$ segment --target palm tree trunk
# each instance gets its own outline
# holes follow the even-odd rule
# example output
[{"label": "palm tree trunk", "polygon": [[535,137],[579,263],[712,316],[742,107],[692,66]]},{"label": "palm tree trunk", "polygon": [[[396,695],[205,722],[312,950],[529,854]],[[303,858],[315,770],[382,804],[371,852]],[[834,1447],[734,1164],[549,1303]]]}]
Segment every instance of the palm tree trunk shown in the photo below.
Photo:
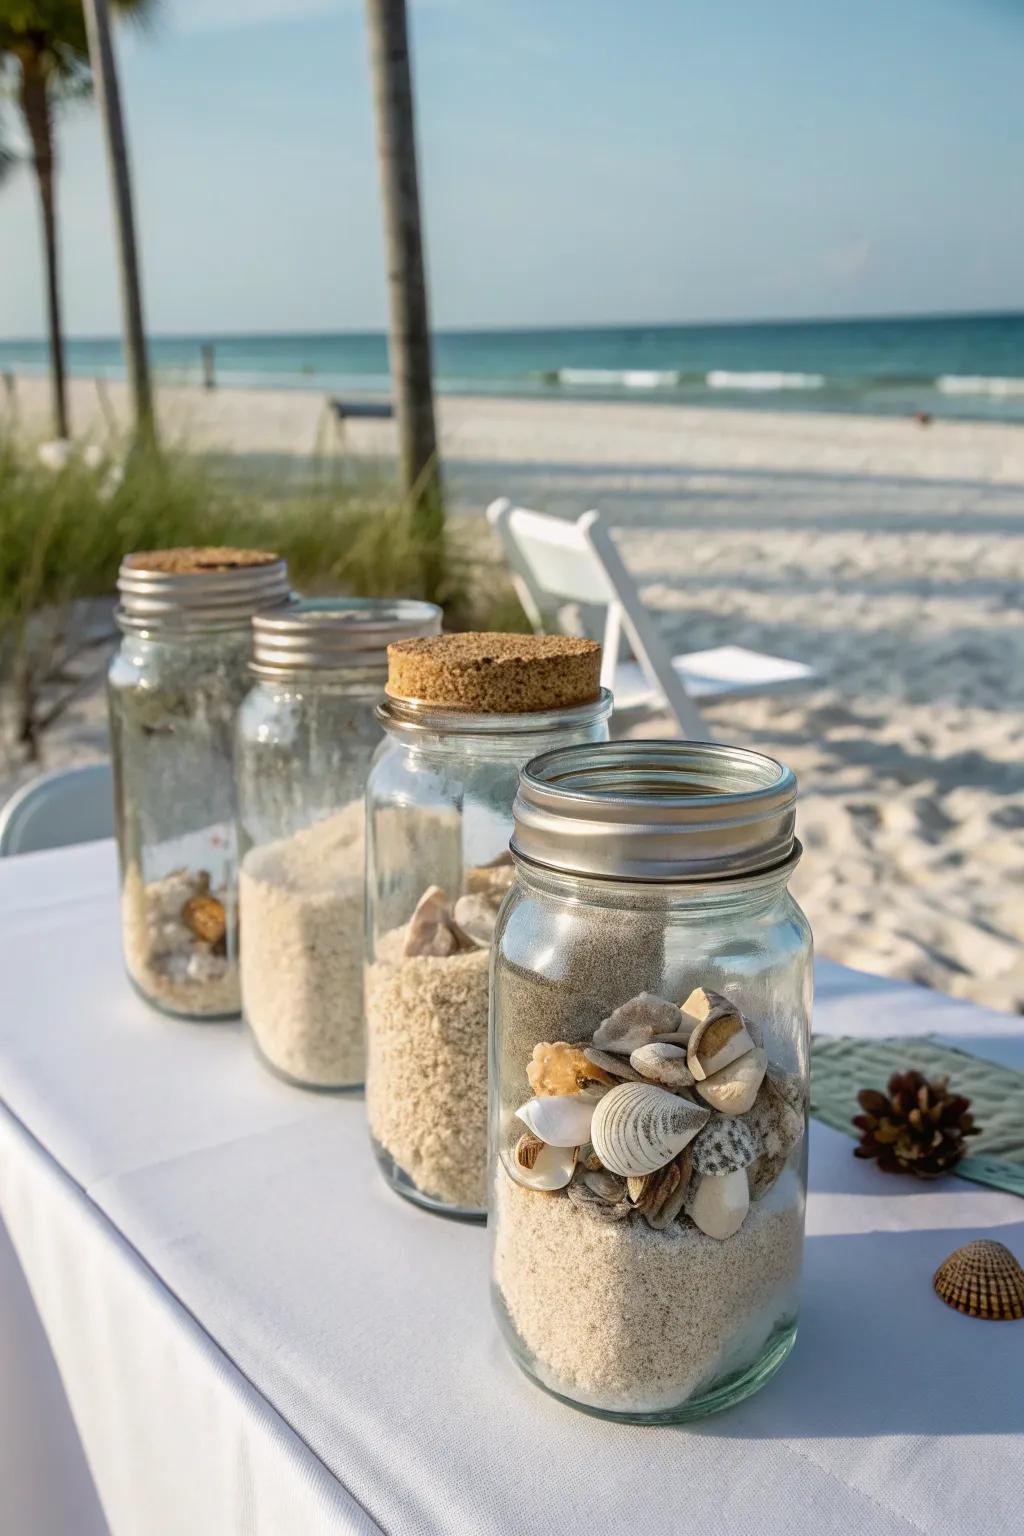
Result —
[{"label": "palm tree trunk", "polygon": [[144,328],[140,274],[134,220],[130,172],[119,85],[106,0],[83,0],[94,87],[104,127],[113,202],[122,307],[122,334],[127,373],[132,393],[137,439],[151,439],[154,429],[153,406]]},{"label": "palm tree trunk", "polygon": [[428,537],[441,538],[443,518],[433,399],[430,337],[418,187],[412,86],[405,0],[365,0],[374,91],[379,169],[385,230],[390,321],[390,357],[399,440],[399,466],[403,491],[411,499],[420,530]]},{"label": "palm tree trunk", "polygon": [[50,346],[52,402],[55,433],[61,439],[70,435],[66,385],[57,244],[54,161],[52,122],[46,75],[37,56],[29,55],[21,58],[20,85],[20,103],[32,147],[34,165],[42,213],[47,295],[47,310]]}]

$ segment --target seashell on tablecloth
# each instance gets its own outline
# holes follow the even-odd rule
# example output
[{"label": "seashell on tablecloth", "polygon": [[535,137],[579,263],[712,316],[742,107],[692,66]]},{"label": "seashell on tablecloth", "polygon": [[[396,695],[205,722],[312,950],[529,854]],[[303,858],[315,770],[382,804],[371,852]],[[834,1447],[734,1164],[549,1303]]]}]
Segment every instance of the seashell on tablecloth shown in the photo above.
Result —
[{"label": "seashell on tablecloth", "polygon": [[605,1168],[626,1178],[653,1172],[665,1165],[693,1139],[711,1115],[709,1110],[653,1084],[645,1082],[624,1082],[609,1090],[596,1104],[590,1129],[590,1137],[595,1151]]},{"label": "seashell on tablecloth", "polygon": [[967,1315],[989,1320],[1012,1320],[1024,1318],[1024,1268],[1007,1246],[992,1240],[983,1239],[971,1242],[954,1251],[937,1269],[933,1278],[934,1290],[948,1305]]}]

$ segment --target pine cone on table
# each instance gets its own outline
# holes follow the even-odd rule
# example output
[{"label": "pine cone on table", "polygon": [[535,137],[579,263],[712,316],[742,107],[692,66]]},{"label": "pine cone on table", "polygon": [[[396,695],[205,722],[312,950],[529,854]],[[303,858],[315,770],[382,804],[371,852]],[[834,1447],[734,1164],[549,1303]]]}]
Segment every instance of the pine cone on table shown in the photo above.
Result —
[{"label": "pine cone on table", "polygon": [[853,1117],[853,1124],[863,1132],[854,1156],[875,1159],[883,1171],[909,1173],[921,1178],[935,1178],[952,1169],[964,1154],[964,1138],[979,1133],[969,1112],[970,1099],[948,1092],[945,1077],[929,1082],[919,1071],[892,1074],[888,1084],[888,1095],[866,1088],[857,1095],[863,1113]]}]

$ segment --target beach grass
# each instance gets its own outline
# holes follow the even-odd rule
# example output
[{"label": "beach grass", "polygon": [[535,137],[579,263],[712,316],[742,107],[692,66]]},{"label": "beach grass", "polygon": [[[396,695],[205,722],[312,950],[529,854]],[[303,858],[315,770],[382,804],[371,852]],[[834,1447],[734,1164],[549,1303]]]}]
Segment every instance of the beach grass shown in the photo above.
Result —
[{"label": "beach grass", "polygon": [[420,597],[442,603],[449,625],[494,627],[495,621],[522,626],[522,616],[505,578],[495,571],[481,572],[474,540],[447,532],[441,507],[430,521],[413,514],[383,475],[328,463],[302,484],[265,477],[253,484],[183,449],[94,454],[73,451],[58,469],[40,463],[38,445],[8,436],[0,444],[0,688],[6,697],[5,736],[32,757],[38,757],[41,736],[94,674],[110,631],[109,617],[97,630],[96,607],[114,596],[119,562],[126,551],[159,547],[225,545],[270,547],[287,557],[292,584],[304,593]]}]

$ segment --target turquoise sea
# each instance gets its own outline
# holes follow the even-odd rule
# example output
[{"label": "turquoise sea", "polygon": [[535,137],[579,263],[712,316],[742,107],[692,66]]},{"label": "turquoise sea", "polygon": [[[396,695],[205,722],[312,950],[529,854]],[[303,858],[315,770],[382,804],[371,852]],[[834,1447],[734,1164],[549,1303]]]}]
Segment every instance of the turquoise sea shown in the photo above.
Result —
[{"label": "turquoise sea", "polygon": [[[943,416],[1024,422],[1024,313],[899,319],[439,332],[434,339],[437,385],[444,392],[551,398],[634,400],[719,406],[905,415],[920,411]],[[153,337],[151,345],[154,368],[168,382],[195,383],[201,379],[200,347],[213,343],[219,383],[244,387],[314,389],[348,396],[388,390],[386,337],[381,333],[310,333]],[[72,373],[116,377],[121,371],[120,345],[115,339],[72,339],[67,352]],[[0,341],[0,369],[39,373],[46,368],[46,345],[38,341]]]}]

